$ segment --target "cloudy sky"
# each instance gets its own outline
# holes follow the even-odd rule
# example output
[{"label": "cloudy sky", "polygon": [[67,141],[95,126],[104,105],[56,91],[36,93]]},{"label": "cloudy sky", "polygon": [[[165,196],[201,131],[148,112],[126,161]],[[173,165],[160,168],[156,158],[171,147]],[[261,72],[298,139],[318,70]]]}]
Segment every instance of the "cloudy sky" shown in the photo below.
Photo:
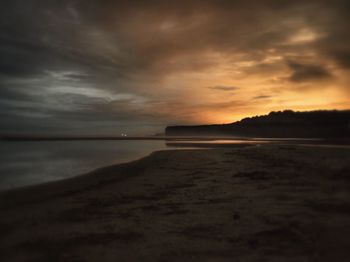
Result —
[{"label": "cloudy sky", "polygon": [[350,5],[348,0],[279,0],[174,1],[43,0],[1,0],[0,5],[0,133],[55,134],[81,134],[118,135],[122,132],[138,135],[161,132],[167,124],[180,124],[229,123],[245,117],[286,109],[301,110],[350,108]]}]

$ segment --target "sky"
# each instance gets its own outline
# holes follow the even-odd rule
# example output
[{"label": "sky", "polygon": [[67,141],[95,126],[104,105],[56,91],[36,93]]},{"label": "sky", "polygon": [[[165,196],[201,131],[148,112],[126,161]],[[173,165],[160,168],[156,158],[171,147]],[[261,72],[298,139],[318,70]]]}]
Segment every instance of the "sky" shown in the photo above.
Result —
[{"label": "sky", "polygon": [[263,0],[197,1],[185,0],[169,1],[49,0],[1,0],[0,8],[0,134],[68,134],[91,135],[118,135],[123,132],[132,135],[146,135],[164,132],[166,125],[189,124],[231,123],[248,116],[260,115],[279,110],[290,109],[299,111],[325,109],[350,109],[350,2],[346,0]]}]

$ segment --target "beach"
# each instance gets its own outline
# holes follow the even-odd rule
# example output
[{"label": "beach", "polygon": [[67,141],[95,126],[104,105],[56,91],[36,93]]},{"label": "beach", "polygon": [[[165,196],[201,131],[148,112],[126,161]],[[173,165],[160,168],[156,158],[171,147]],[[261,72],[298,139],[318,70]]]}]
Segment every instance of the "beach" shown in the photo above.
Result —
[{"label": "beach", "polygon": [[78,177],[50,183],[1,192],[0,197],[0,261],[348,261],[350,254],[350,148],[341,148],[267,144],[263,145],[250,145],[227,148],[157,151],[146,157],[129,163],[106,167]]}]

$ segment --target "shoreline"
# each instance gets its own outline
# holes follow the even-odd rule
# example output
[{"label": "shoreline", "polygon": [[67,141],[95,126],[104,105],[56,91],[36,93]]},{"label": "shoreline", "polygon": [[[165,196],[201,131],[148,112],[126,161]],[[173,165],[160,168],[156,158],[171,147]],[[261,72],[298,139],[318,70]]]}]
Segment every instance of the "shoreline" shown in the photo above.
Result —
[{"label": "shoreline", "polygon": [[[59,180],[51,181],[43,183],[30,185],[27,186],[0,191],[0,210],[2,210],[3,200],[5,198],[21,198],[23,194],[27,194],[31,196],[36,192],[40,191],[41,192],[38,197],[44,198],[49,197],[45,194],[54,194],[60,196],[67,194],[74,193],[74,191],[88,190],[92,187],[96,186],[100,183],[107,182],[103,180],[108,179],[110,173],[113,173],[113,180],[120,181],[127,179],[130,174],[124,174],[130,169],[137,169],[140,164],[142,167],[142,162],[148,161],[155,153],[165,151],[172,151],[170,150],[159,150],[151,153],[150,154],[135,160],[123,163],[114,164],[98,168],[86,173],[75,175],[75,176]],[[30,202],[27,197],[24,202]],[[101,175],[104,177],[97,177]]]},{"label": "shoreline", "polygon": [[311,261],[346,261],[350,253],[346,247],[350,228],[350,163],[350,150],[346,148],[318,148],[290,145],[269,145],[203,150],[174,150],[156,151],[145,157],[128,163],[109,166],[69,179],[0,192],[0,234],[0,245],[4,251],[0,251],[1,261],[63,261],[67,260],[86,261],[115,261],[116,256],[121,261],[187,261],[191,260],[211,261],[215,260],[230,261],[234,258],[244,261],[256,261],[263,258],[269,261],[301,261],[307,259]]},{"label": "shoreline", "polygon": [[42,187],[57,187],[50,184],[60,183],[64,183],[87,176],[91,176],[97,173],[103,173],[105,169],[116,168],[116,169],[120,166],[131,165],[144,159],[149,157],[158,152],[166,151],[199,150],[226,149],[232,149],[243,148],[253,146],[290,146],[309,147],[332,148],[346,149],[350,149],[350,144],[326,144],[312,143],[303,144],[283,143],[268,143],[270,142],[262,143],[255,143],[252,140],[251,143],[240,143],[234,144],[230,143],[224,144],[226,143],[198,143],[194,142],[190,143],[166,143],[166,145],[173,148],[168,149],[158,150],[152,152],[144,156],[130,161],[104,166],[97,168],[85,173],[77,174],[71,177],[45,182],[37,184],[26,185],[21,187],[17,187],[0,190],[0,200],[2,195],[13,194],[17,191],[28,190],[37,190],[36,187],[39,187],[38,190]]},{"label": "shoreline", "polygon": [[342,137],[338,138],[332,137],[268,137],[231,136],[165,136],[113,136],[48,136],[12,136],[0,135],[0,141],[6,142],[25,141],[91,141],[104,141],[108,140],[115,141],[146,140],[153,140],[176,141],[207,141],[224,140],[257,141],[268,141],[283,142],[287,141],[296,143],[301,141],[316,142],[322,142],[343,143],[350,144],[350,137]]}]

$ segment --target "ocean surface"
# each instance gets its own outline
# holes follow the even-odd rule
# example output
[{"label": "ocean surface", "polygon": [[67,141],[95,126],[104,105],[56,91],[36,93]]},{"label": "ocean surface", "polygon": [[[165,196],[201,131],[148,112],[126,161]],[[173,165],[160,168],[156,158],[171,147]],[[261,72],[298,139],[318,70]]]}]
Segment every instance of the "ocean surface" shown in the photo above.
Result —
[{"label": "ocean surface", "polygon": [[96,141],[92,140],[82,141],[0,141],[0,191],[53,181],[60,180],[87,173],[101,167],[132,161],[148,155],[153,152],[159,150],[205,148],[215,145],[220,146],[227,146],[241,144],[253,144],[273,142],[274,141],[240,140],[229,140],[195,141],[183,140],[167,142],[163,140],[118,140]]},{"label": "ocean surface", "polygon": [[68,178],[89,172],[97,168],[120,163],[132,161],[145,156],[154,151],[168,149],[163,141],[42,141],[8,142],[4,141],[0,143],[0,190],[4,190]]}]

